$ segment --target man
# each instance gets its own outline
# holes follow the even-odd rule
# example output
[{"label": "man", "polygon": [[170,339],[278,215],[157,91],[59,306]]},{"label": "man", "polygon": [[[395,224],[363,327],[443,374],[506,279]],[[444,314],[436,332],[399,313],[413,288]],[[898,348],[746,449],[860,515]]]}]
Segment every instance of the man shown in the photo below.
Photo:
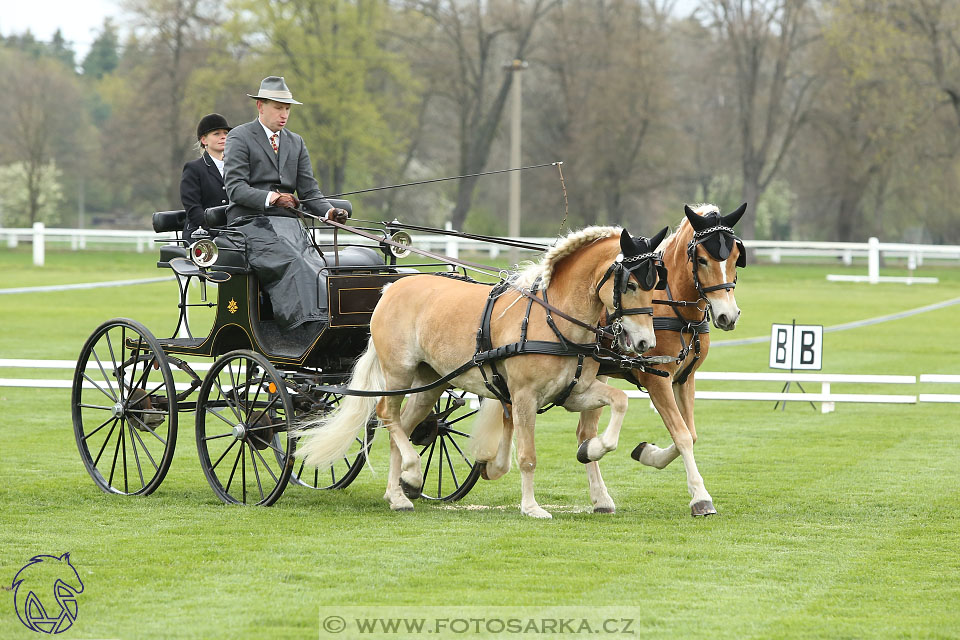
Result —
[{"label": "man", "polygon": [[202,117],[197,128],[197,139],[202,152],[200,158],[184,164],[180,188],[181,201],[186,212],[186,219],[183,237],[189,244],[194,241],[193,233],[204,224],[203,213],[205,209],[228,204],[223,175],[224,169],[223,157],[226,139],[231,128],[223,116],[215,112]]},{"label": "man", "polygon": [[335,208],[324,198],[314,177],[308,152],[302,138],[286,129],[292,105],[301,103],[295,100],[282,77],[271,76],[264,79],[257,94],[248,96],[256,101],[258,118],[232,129],[227,137],[225,152],[225,185],[230,205],[226,213],[229,227],[243,234],[247,258],[271,300],[275,320],[281,328],[291,329],[308,322],[326,320],[325,293],[319,291],[319,275],[327,263],[314,247],[294,208],[301,206],[313,214],[342,222],[348,217],[346,211]]}]

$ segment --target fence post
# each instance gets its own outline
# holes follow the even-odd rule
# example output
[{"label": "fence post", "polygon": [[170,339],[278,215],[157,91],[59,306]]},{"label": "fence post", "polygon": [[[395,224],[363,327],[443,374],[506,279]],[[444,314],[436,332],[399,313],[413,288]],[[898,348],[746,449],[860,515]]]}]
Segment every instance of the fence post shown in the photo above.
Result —
[{"label": "fence post", "polygon": [[14,232],[10,232],[7,238],[7,247],[12,249],[18,247],[18,235]]},{"label": "fence post", "polygon": [[875,284],[879,282],[879,266],[880,258],[879,239],[876,237],[870,237],[868,240],[868,279],[871,284]]},{"label": "fence post", "polygon": [[842,261],[845,266],[851,266],[853,262],[853,257],[851,249],[844,249],[842,255]]},{"label": "fence post", "polygon": [[[447,236],[445,252],[448,257],[459,258],[459,248],[457,238],[452,236]],[[452,222],[448,221],[445,224],[445,230],[449,231],[453,229]]]},{"label": "fence post", "polygon": [[44,233],[45,225],[41,222],[35,222],[33,225],[33,264],[36,266],[43,266],[45,261],[45,251],[44,242],[45,238]]},{"label": "fence post", "polygon": [[[835,410],[835,403],[833,402],[821,401],[821,413],[824,414],[832,412]],[[829,396],[830,392],[830,382],[822,382],[821,393],[825,396]]]}]

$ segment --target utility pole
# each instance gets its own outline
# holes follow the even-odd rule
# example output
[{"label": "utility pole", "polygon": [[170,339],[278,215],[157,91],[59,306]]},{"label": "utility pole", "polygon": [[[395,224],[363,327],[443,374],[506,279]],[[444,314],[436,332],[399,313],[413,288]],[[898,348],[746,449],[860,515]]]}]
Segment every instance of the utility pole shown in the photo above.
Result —
[{"label": "utility pole", "polygon": [[[521,71],[527,68],[528,64],[520,59],[515,59],[509,64],[503,67],[512,74],[512,103],[511,126],[510,155],[510,167],[521,167],[521,132],[522,94]],[[520,236],[520,201],[521,187],[519,170],[509,173],[508,236],[515,238]],[[510,264],[516,264],[519,260],[517,248],[511,247],[509,253]]]}]

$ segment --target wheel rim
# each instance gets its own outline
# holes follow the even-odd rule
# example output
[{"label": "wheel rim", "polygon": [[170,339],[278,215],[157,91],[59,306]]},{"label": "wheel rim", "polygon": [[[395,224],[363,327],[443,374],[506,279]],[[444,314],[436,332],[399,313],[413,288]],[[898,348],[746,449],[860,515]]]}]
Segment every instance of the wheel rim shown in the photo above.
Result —
[{"label": "wheel rim", "polygon": [[293,460],[294,438],[290,435],[293,407],[281,376],[265,357],[253,352],[231,352],[216,361],[205,378],[198,396],[196,434],[199,458],[208,481],[218,498],[229,504],[271,505],[280,497],[291,473]]},{"label": "wheel rim", "polygon": [[151,493],[160,485],[168,470],[174,453],[177,431],[177,405],[173,377],[159,343],[144,326],[129,320],[115,320],[102,324],[88,339],[81,352],[74,377],[72,393],[72,413],[75,437],[82,460],[97,485],[106,492],[127,495],[145,495]]},{"label": "wheel rim", "polygon": [[476,483],[480,475],[480,465],[473,462],[468,445],[470,435],[463,428],[466,420],[478,411],[469,407],[464,393],[448,389],[437,403],[433,413],[416,428],[412,437],[419,441],[423,481],[420,497],[429,500],[455,501],[465,496]]},{"label": "wheel rim", "polygon": [[[355,480],[366,461],[366,451],[373,439],[376,423],[374,419],[367,427],[366,434],[366,445],[361,437],[355,438],[355,443],[343,458],[328,469],[311,468],[306,466],[303,460],[295,461],[294,469],[291,475],[291,482],[302,487],[321,490],[345,488]],[[320,404],[327,407],[324,411],[331,411],[339,404],[344,396],[330,393],[321,398]]]}]

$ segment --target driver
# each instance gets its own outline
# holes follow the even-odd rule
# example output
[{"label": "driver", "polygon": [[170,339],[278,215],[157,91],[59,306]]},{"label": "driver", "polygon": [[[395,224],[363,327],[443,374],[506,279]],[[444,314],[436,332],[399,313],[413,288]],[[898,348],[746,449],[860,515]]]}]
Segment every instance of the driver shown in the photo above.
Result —
[{"label": "driver", "polygon": [[225,150],[225,187],[230,204],[226,214],[229,227],[243,233],[248,260],[272,302],[274,319],[281,328],[295,328],[306,322],[326,320],[326,313],[318,299],[318,275],[327,264],[314,247],[294,208],[301,206],[315,215],[343,223],[348,217],[347,211],[332,206],[324,197],[314,176],[308,152],[302,138],[286,128],[292,105],[301,103],[294,99],[283,77],[269,76],[263,80],[257,95],[247,95],[256,101],[258,117],[231,130],[227,138]]}]

